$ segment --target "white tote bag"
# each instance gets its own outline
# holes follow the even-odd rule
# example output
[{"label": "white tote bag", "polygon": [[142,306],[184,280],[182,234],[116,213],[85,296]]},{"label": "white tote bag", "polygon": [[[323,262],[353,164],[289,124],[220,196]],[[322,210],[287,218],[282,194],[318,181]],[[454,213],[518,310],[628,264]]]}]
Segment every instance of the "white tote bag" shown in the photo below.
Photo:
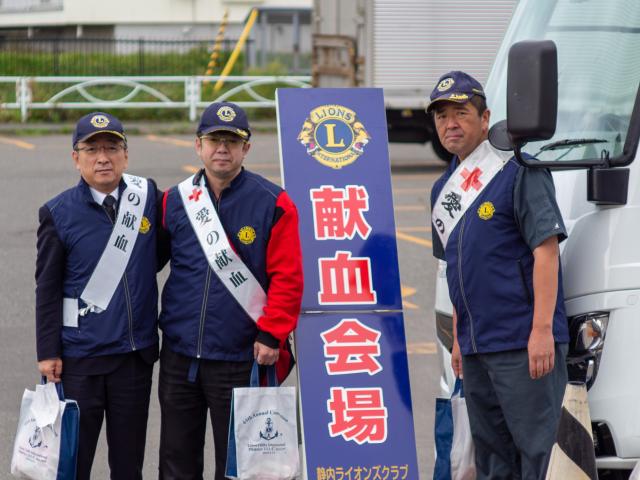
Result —
[{"label": "white tote bag", "polygon": [[[281,387],[275,386],[259,387],[257,364],[254,363],[251,379],[251,386],[244,388],[234,388],[233,392],[226,474],[227,477],[242,480],[290,480],[297,477],[299,469],[299,461],[296,410],[296,398],[295,387]],[[274,367],[268,367],[269,385],[276,385]]]},{"label": "white tote bag", "polygon": [[35,391],[25,389],[22,400],[10,471],[15,477],[39,480],[48,480],[75,479],[75,466],[77,451],[78,423],[79,416],[77,404],[72,400],[65,400],[61,384],[47,383],[42,385],[36,385]]},{"label": "white tote bag", "polygon": [[475,480],[476,476],[475,455],[475,449],[471,433],[465,397],[461,386],[459,395],[452,396],[451,400],[451,404],[453,423],[453,437],[450,457],[451,465],[451,476],[452,480]]}]

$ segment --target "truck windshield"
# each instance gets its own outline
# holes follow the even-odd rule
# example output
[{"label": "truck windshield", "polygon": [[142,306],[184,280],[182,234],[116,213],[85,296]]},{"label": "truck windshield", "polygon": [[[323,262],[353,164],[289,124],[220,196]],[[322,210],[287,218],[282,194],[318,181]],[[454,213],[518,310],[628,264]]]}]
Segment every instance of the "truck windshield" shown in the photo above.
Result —
[{"label": "truck windshield", "polygon": [[528,144],[523,150],[541,160],[580,160],[600,157],[605,149],[612,157],[620,154],[626,138],[628,126],[640,79],[640,0],[521,0],[510,25],[486,86],[487,100],[492,111],[491,120],[492,124],[506,118],[506,86],[508,50],[513,43],[524,40],[550,39],[556,43],[558,51],[558,118],[555,136],[550,140]]}]

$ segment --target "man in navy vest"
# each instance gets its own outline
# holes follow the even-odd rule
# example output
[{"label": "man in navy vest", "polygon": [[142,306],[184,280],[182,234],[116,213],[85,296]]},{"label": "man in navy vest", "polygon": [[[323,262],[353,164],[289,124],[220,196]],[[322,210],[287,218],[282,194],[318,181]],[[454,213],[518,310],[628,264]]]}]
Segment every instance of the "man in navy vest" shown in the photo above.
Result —
[{"label": "man in navy vest", "polygon": [[95,112],[82,117],[75,126],[72,157],[81,177],[78,184],[55,197],[40,208],[37,238],[36,285],[36,329],[38,368],[48,381],[62,382],[66,396],[77,401],[80,409],[80,425],[77,476],[78,480],[90,480],[93,460],[103,420],[106,415],[108,454],[112,480],[141,479],[153,366],[158,357],[156,258],[156,206],[158,193],[154,181],[123,173],[128,165],[127,141],[121,122],[108,113]]},{"label": "man in navy vest", "polygon": [[536,479],[544,477],[561,410],[561,404],[567,380],[565,360],[569,340],[561,278],[558,243],[567,237],[556,201],[552,177],[546,169],[529,169],[519,166],[511,156],[492,148],[487,139],[490,115],[482,85],[465,72],[453,71],[442,76],[433,90],[427,110],[433,117],[440,142],[453,156],[450,166],[434,185],[431,195],[434,256],[447,262],[447,283],[453,307],[453,336],[452,366],[456,376],[464,377],[464,389],[473,439],[475,444],[478,479]]},{"label": "man in navy vest", "polygon": [[261,365],[275,365],[280,380],[287,375],[292,364],[287,339],[297,322],[303,289],[301,251],[296,207],[285,191],[264,178],[245,169],[242,164],[251,147],[250,140],[251,133],[245,112],[234,103],[222,102],[210,105],[202,114],[195,141],[195,150],[204,168],[165,193],[162,202],[162,220],[159,234],[161,250],[170,252],[171,271],[162,294],[162,310],[159,321],[163,333],[159,385],[161,413],[160,478],[164,480],[202,480],[207,412],[210,412],[215,446],[215,480],[224,480],[232,388],[248,386],[254,360]]}]

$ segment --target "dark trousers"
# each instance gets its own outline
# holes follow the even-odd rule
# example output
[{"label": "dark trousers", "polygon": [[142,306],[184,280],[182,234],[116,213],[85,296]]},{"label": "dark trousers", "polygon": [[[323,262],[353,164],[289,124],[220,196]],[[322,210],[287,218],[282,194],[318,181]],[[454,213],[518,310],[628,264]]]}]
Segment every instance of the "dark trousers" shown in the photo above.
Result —
[{"label": "dark trousers", "polygon": [[187,377],[193,359],[173,352],[163,344],[160,360],[159,393],[161,413],[160,470],[159,476],[160,480],[203,480],[204,452],[207,412],[210,411],[215,451],[215,480],[225,480],[225,474],[228,436],[232,391],[234,387],[248,386],[253,362],[240,362],[205,360],[200,360],[195,382],[190,382]]},{"label": "dark trousers", "polygon": [[464,391],[468,410],[471,430],[475,445],[477,480],[488,479],[494,480],[509,479],[537,480],[544,478],[552,446],[554,442],[561,411],[561,405],[567,382],[566,356],[567,344],[555,345],[555,366],[551,373],[537,380],[531,380],[529,373],[527,349],[487,354],[480,354],[463,356]]},{"label": "dark trousers", "polygon": [[77,480],[89,480],[91,476],[91,469],[103,420],[106,414],[106,428],[108,448],[108,458],[112,480],[135,480],[142,479],[142,475],[153,366],[144,361],[136,352],[125,356],[116,369],[105,374],[91,375],[71,373],[63,373],[62,380],[66,398],[77,400],[80,411],[80,421]]}]

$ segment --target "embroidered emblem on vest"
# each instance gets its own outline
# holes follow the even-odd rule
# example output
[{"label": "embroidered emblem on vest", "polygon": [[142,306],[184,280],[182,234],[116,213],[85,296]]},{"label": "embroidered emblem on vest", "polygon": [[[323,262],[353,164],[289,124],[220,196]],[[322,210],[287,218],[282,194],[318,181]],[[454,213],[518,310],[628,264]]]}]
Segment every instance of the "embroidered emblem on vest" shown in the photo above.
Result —
[{"label": "embroidered emblem on vest", "polygon": [[151,223],[147,217],[143,215],[141,222],[141,224],[139,230],[140,233],[144,234],[148,233],[151,227]]},{"label": "embroidered emblem on vest", "polygon": [[495,210],[495,208],[491,201],[490,203],[489,201],[481,204],[477,211],[480,218],[484,220],[488,220],[492,218],[494,214]]},{"label": "embroidered emblem on vest", "polygon": [[249,226],[245,226],[240,229],[237,235],[238,239],[245,245],[249,245],[253,243],[256,237],[256,233],[254,229]]}]

